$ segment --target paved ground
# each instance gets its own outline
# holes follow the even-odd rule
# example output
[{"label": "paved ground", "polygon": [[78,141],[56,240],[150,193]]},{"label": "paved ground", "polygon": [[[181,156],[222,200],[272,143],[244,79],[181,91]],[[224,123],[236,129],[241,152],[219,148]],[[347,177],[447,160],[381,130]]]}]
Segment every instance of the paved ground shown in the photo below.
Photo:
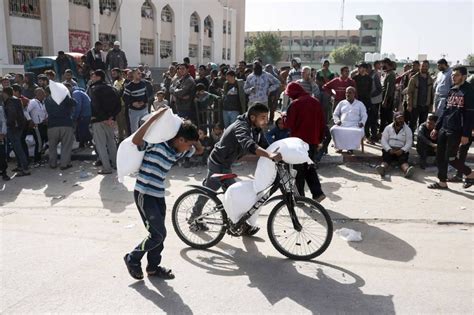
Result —
[{"label": "paved ground", "polygon": [[[14,179],[6,184],[0,183],[1,229],[1,311],[5,313],[52,312],[166,313],[173,314],[246,313],[317,313],[322,314],[361,313],[368,314],[419,313],[470,314],[474,313],[473,296],[473,235],[474,188],[463,190],[460,183],[453,185],[450,191],[430,191],[425,188],[426,184],[435,180],[433,168],[423,173],[420,169],[413,180],[406,180],[395,170],[387,180],[381,180],[369,163],[323,164],[320,170],[324,190],[328,197],[322,204],[331,211],[336,228],[345,227],[361,231],[364,240],[359,243],[348,243],[335,236],[328,250],[313,262],[295,262],[284,258],[271,246],[265,228],[254,238],[233,238],[227,235],[218,246],[208,251],[193,250],[185,246],[172,230],[168,215],[169,236],[165,245],[164,264],[173,268],[178,278],[169,282],[147,279],[138,283],[128,276],[121,257],[146,235],[132,198],[133,178],[128,178],[124,184],[119,184],[113,176],[99,176],[89,163],[83,162],[90,177],[80,179],[78,166],[65,172],[42,168],[34,170],[34,176]],[[174,168],[170,175],[167,203],[170,211],[175,198],[186,190],[186,184],[198,183],[203,179],[205,170],[201,168],[186,169]],[[235,171],[244,177],[253,173],[254,163],[246,162]],[[266,207],[258,220],[264,228],[270,207]]]}]

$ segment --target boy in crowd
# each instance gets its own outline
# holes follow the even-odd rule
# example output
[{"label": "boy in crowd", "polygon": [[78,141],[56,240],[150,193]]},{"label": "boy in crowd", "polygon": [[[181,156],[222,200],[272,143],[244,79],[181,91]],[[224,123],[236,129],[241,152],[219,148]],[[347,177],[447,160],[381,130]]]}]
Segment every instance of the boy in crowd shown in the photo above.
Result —
[{"label": "boy in crowd", "polygon": [[154,112],[161,108],[167,108],[169,107],[168,102],[165,98],[164,100],[165,94],[163,91],[158,91],[155,96],[155,99],[153,103],[153,107],[151,108],[151,112]]},{"label": "boy in crowd", "polygon": [[136,132],[132,141],[140,150],[146,151],[137,178],[134,194],[134,198],[142,219],[149,233],[147,237],[134,249],[123,257],[130,275],[137,280],[143,279],[143,273],[140,261],[147,252],[148,263],[146,270],[148,276],[154,276],[165,279],[172,279],[176,278],[171,270],[160,265],[162,256],[163,244],[167,234],[165,224],[166,207],[165,198],[165,180],[168,172],[176,161],[182,158],[191,156],[195,153],[202,154],[202,148],[198,142],[199,135],[196,127],[188,121],[183,123],[174,139],[162,143],[152,144],[145,142],[143,138],[150,126],[162,116],[167,108],[161,108],[148,119]]}]

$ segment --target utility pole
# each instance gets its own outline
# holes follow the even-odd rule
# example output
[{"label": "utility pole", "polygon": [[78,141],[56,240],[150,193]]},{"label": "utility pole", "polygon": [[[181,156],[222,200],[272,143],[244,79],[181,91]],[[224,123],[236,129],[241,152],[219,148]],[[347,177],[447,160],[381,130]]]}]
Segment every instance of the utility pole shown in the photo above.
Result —
[{"label": "utility pole", "polygon": [[340,25],[340,29],[343,30],[344,28],[344,12],[345,4],[345,0],[342,0],[341,9],[341,14]]}]

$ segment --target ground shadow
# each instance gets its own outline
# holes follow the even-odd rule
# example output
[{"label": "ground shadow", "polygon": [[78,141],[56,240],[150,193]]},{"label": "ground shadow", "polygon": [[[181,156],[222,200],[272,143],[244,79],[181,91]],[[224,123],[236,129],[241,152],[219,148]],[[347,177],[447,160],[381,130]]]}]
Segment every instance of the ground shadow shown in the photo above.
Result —
[{"label": "ground shadow", "polygon": [[310,311],[323,314],[336,313],[394,314],[393,296],[373,295],[364,294],[361,289],[365,285],[365,281],[358,275],[348,270],[331,264],[313,261],[297,263],[293,261],[264,255],[259,251],[255,242],[252,238],[242,238],[246,250],[222,243],[217,246],[225,251],[223,252],[215,250],[199,251],[192,249],[183,249],[180,254],[186,261],[203,269],[207,269],[209,273],[221,276],[248,276],[249,280],[248,286],[259,290],[271,305],[288,298]]},{"label": "ground shadow", "polygon": [[133,202],[133,198],[130,198],[130,194],[126,186],[119,182],[118,181],[117,177],[115,173],[108,175],[104,175],[100,183],[99,194],[104,208],[109,210],[114,213],[119,213],[125,211],[126,207]]},{"label": "ground shadow", "polygon": [[343,227],[352,229],[357,231],[362,232],[363,240],[362,242],[348,242],[348,245],[354,249],[367,255],[387,260],[405,262],[411,261],[416,255],[416,249],[407,242],[388,232],[383,230],[380,228],[369,224],[363,221],[357,221],[332,210],[326,209],[329,213],[334,223],[334,230],[336,230]]},{"label": "ground shadow", "polygon": [[129,286],[134,289],[143,296],[143,297],[152,302],[162,311],[167,314],[181,314],[185,315],[193,313],[189,306],[185,304],[180,295],[175,292],[173,288],[165,281],[161,279],[153,278],[149,277],[148,279],[155,288],[156,290],[149,288],[144,281],[139,281]]}]

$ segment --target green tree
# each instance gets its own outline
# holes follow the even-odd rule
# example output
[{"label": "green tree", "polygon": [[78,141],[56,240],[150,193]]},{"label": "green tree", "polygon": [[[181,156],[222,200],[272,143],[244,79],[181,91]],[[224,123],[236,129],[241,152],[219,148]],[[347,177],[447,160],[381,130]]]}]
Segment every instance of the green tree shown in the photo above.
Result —
[{"label": "green tree", "polygon": [[350,44],[351,45],[346,45],[338,48],[332,51],[330,55],[330,56],[334,61],[335,63],[344,65],[351,66],[363,60],[363,54],[361,51],[360,47],[356,45]]},{"label": "green tree", "polygon": [[466,58],[467,62],[469,66],[474,66],[474,54],[469,54]]},{"label": "green tree", "polygon": [[255,57],[259,57],[263,59],[264,64],[270,63],[271,64],[275,64],[281,60],[282,52],[280,41],[279,37],[275,34],[268,32],[260,33],[257,36],[250,38],[249,43],[250,43],[245,49],[245,60],[248,62],[252,62]]}]

